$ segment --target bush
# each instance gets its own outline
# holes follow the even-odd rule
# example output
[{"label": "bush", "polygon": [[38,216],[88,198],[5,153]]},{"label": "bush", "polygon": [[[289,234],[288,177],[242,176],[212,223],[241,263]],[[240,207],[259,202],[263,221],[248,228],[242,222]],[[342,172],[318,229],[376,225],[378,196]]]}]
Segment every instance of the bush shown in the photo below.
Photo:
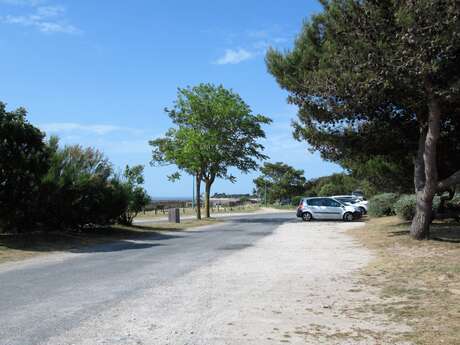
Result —
[{"label": "bush", "polygon": [[301,196],[296,196],[292,198],[291,204],[295,206],[298,206],[303,197]]},{"label": "bush", "polygon": [[395,203],[394,208],[394,210],[397,216],[402,219],[408,221],[412,220],[415,215],[416,203],[416,199],[415,195],[404,195]]},{"label": "bush", "polygon": [[49,153],[44,138],[44,134],[26,120],[26,109],[20,108],[12,112],[7,112],[5,103],[0,102],[0,227],[0,231],[11,232],[24,232],[33,228],[34,212],[37,204],[38,190],[41,180],[49,165]]},{"label": "bush", "polygon": [[394,211],[394,206],[399,196],[394,193],[382,193],[384,194],[379,194],[370,199],[368,209],[369,215],[376,217],[390,216],[395,214]]},{"label": "bush", "polygon": [[457,194],[453,199],[446,202],[446,207],[449,209],[456,210],[460,211],[460,195]]},{"label": "bush", "polygon": [[[397,216],[404,220],[410,221],[414,218],[416,210],[416,195],[404,195],[395,203],[394,210]],[[454,199],[446,203],[446,208],[451,209],[455,209],[457,203],[460,210],[460,198],[454,198]],[[437,196],[433,199],[433,203],[432,207],[433,211],[434,216],[439,207],[440,203],[440,198],[441,197]]]}]

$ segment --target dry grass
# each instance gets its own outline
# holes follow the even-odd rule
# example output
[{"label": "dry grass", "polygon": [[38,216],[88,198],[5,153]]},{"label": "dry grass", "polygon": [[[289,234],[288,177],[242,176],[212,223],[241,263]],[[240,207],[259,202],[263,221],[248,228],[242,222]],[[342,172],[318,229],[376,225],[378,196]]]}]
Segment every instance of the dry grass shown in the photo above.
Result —
[{"label": "dry grass", "polygon": [[351,234],[362,243],[375,251],[376,257],[372,262],[362,273],[362,279],[363,283],[380,288],[383,303],[375,304],[364,304],[363,308],[374,312],[388,314],[393,320],[406,323],[413,328],[413,332],[404,335],[405,340],[424,345],[441,344],[460,345],[460,225],[452,223],[437,223],[432,226],[432,240],[418,242],[409,238],[408,232],[409,224],[402,221],[395,217],[388,217],[379,219],[371,219],[365,227],[351,230]]},{"label": "dry grass", "polygon": [[[225,207],[214,207],[211,212],[211,215],[215,214],[238,213],[242,212],[247,213],[256,212],[262,208],[258,205],[243,205],[245,206]],[[168,216],[167,210],[163,211],[148,211],[144,213],[140,213],[136,218],[137,219],[163,218]],[[196,214],[194,209],[190,208],[180,208],[180,213],[181,217],[186,216],[192,216]],[[205,211],[203,207],[202,213],[203,215]]]},{"label": "dry grass", "polygon": [[112,227],[106,228],[91,229],[83,232],[72,232],[62,233],[58,232],[44,233],[34,233],[21,235],[11,234],[0,234],[0,263],[22,260],[36,256],[41,255],[58,252],[77,252],[86,247],[93,245],[128,239],[142,238],[151,234],[160,233],[163,231],[182,231],[196,227],[214,224],[220,221],[212,218],[208,220],[190,220],[184,221],[178,224],[170,223],[157,223],[153,225],[146,224],[133,226],[129,227],[116,225]]}]

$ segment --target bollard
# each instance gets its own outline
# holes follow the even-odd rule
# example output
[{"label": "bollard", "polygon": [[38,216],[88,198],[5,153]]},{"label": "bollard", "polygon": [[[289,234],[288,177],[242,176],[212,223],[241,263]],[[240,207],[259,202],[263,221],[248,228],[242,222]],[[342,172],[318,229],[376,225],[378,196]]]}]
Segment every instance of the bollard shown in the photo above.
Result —
[{"label": "bollard", "polygon": [[168,221],[171,223],[180,223],[180,209],[178,208],[172,208],[168,210]]}]

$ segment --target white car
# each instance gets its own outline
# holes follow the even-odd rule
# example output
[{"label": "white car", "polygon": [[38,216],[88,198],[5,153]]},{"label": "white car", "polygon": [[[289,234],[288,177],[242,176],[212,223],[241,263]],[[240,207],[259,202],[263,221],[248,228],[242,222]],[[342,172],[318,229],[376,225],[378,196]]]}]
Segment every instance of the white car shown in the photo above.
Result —
[{"label": "white car", "polygon": [[303,198],[300,203],[297,210],[297,217],[301,218],[305,221],[309,221],[313,219],[332,219],[350,221],[360,218],[362,215],[354,206],[346,205],[332,198],[326,197],[313,197],[311,198]]},{"label": "white car", "polygon": [[363,199],[364,198],[356,196],[350,195],[340,195],[338,196],[332,196],[332,198],[347,205],[353,206],[359,209],[363,215],[368,213],[368,201]]}]

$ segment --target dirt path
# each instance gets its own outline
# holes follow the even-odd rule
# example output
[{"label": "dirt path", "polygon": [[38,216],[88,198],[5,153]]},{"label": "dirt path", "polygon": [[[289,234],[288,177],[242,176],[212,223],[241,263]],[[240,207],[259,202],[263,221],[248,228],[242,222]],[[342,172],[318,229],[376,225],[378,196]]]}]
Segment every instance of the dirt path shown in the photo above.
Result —
[{"label": "dirt path", "polygon": [[127,300],[104,312],[91,318],[70,332],[52,340],[47,344],[80,344],[91,345],[102,344],[203,345],[280,344],[397,344],[393,339],[393,335],[407,330],[406,326],[393,324],[383,318],[359,309],[362,300],[376,299],[376,291],[363,291],[353,277],[353,272],[362,267],[371,259],[371,253],[356,244],[344,231],[352,226],[360,226],[360,223],[349,224],[337,222],[313,222],[309,223],[288,223],[279,227],[274,234],[263,238],[254,245],[224,257],[173,281],[144,291],[142,296]]}]

